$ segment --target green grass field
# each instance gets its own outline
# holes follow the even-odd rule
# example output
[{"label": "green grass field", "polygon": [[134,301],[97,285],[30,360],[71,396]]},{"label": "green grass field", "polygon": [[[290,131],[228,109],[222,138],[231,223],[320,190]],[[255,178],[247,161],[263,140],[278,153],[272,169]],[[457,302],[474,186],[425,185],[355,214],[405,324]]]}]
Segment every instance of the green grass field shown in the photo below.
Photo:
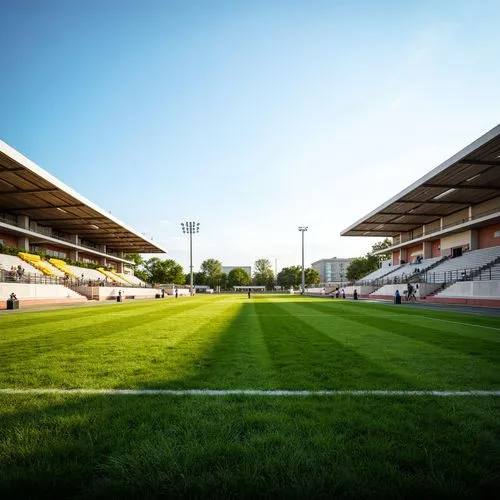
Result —
[{"label": "green grass field", "polygon": [[[347,395],[285,396],[253,395],[200,395],[10,394],[0,391],[0,495],[4,498],[40,498],[266,497],[307,498],[474,498],[500,495],[500,396],[464,396],[460,397]],[[0,389],[217,389],[312,390],[500,390],[500,318],[381,304],[290,296],[227,296],[221,295],[0,315]]]}]

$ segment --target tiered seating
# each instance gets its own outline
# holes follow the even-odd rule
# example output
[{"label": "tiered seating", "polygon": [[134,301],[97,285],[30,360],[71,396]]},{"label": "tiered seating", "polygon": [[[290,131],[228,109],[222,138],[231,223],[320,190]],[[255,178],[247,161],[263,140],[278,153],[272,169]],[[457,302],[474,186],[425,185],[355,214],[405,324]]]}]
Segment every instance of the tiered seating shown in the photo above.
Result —
[{"label": "tiered seating", "polygon": [[128,285],[132,285],[132,283],[131,281],[127,279],[127,277],[122,274],[118,273],[114,271],[111,271],[112,273],[122,280],[122,282],[123,282]]},{"label": "tiered seating", "polygon": [[57,276],[59,273],[54,272],[54,270],[47,262],[43,261],[39,255],[30,254],[25,252],[21,252],[17,255],[23,260],[39,270],[45,275],[50,276]]},{"label": "tiered seating", "polygon": [[385,278],[392,280],[399,277],[403,281],[420,272],[425,270],[433,265],[443,258],[441,257],[423,259],[420,263],[408,264],[401,266]]},{"label": "tiered seating", "polygon": [[121,284],[126,284],[125,280],[122,279],[113,273],[101,267],[99,267],[98,270],[99,271],[105,276],[109,278],[113,282]]},{"label": "tiered seating", "polygon": [[77,276],[77,280],[82,281],[86,284],[89,282],[98,282],[103,281],[103,274],[99,272],[99,271],[95,269],[83,268],[75,266],[69,265],[68,264],[68,268]]},{"label": "tiered seating", "polygon": [[[500,257],[500,247],[492,247],[488,248],[472,251],[466,253],[460,257],[451,258],[438,265],[427,274],[426,281],[439,282],[444,282],[468,277],[471,271],[477,270],[482,267],[492,262],[496,259]],[[460,273],[465,273],[463,277]],[[451,274],[451,280],[449,277]]]},{"label": "tiered seating", "polygon": [[396,266],[384,267],[380,268],[367,275],[360,280],[359,280],[355,283],[362,282],[367,283],[381,278],[393,273],[396,269],[398,269],[402,267],[402,265],[394,265]]},{"label": "tiered seating", "polygon": [[27,263],[20,258],[21,257],[10,255],[4,254],[0,254],[0,268],[5,270],[10,271],[12,267],[17,269],[19,265],[25,269],[25,273],[30,273],[38,275],[42,275],[42,272],[37,269],[29,264],[27,269],[25,267]]},{"label": "tiered seating", "polygon": [[66,275],[68,275],[73,278],[76,278],[76,276],[69,268],[65,261],[53,258],[50,258],[49,261],[50,263]]},{"label": "tiered seating", "polygon": [[147,286],[146,283],[141,280],[137,277],[133,275],[129,274],[126,274],[126,275],[118,273],[118,275],[133,285],[143,286]]}]

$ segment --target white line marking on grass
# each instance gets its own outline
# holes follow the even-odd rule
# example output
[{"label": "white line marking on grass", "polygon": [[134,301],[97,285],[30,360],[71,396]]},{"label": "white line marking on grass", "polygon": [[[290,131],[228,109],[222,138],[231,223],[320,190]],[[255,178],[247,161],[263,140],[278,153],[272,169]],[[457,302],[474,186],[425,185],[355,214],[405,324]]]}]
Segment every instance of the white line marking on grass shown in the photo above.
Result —
[{"label": "white line marking on grass", "polygon": [[490,329],[500,331],[500,328],[483,325],[453,321],[449,320],[441,319],[436,318],[422,315],[417,316],[423,318],[424,318],[436,321],[438,321],[467,326],[479,328]]},{"label": "white line marking on grass", "polygon": [[[330,319],[335,318],[335,314],[328,313],[324,312],[326,313],[314,314],[249,314],[245,316],[250,317],[256,317],[256,316],[264,318],[275,317],[321,317],[325,319]],[[436,318],[423,315],[413,315],[409,318],[422,318],[435,321],[438,321],[465,326],[495,330],[500,332],[500,327],[493,327],[489,326],[470,323],[466,323]],[[386,314],[382,315],[375,315],[372,317],[381,318],[402,318],[401,314]],[[355,320],[355,318],[344,317],[341,319],[350,319]]]},{"label": "white line marking on grass", "polygon": [[228,396],[232,395],[253,396],[351,396],[427,396],[452,397],[475,396],[500,396],[500,390],[465,390],[461,391],[447,390],[268,390],[234,389],[223,390],[209,389],[187,389],[183,390],[167,389],[73,389],[38,388],[25,389],[5,388],[0,390],[0,394],[13,394],[17,395],[30,394],[101,395],[115,395],[119,396],[136,395],[164,395],[181,396],[185,395],[204,396]]}]

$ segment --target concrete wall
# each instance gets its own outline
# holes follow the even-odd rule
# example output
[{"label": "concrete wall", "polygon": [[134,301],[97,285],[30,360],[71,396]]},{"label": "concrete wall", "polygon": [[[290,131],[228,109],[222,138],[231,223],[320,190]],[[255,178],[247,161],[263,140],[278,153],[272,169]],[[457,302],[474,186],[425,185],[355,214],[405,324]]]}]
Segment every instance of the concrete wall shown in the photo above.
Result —
[{"label": "concrete wall", "polygon": [[79,287],[77,290],[85,291],[82,289],[87,289],[87,293],[85,295],[90,292],[91,299],[101,301],[115,299],[119,296],[119,292],[121,291],[124,298],[133,297],[137,299],[148,298],[155,298],[156,294],[161,294],[161,290],[153,288],[146,288],[118,287],[120,286],[110,287],[101,286],[97,287]]},{"label": "concrete wall", "polygon": [[[370,298],[393,298],[396,291],[398,289],[403,299],[404,297],[404,292],[407,288],[407,284],[389,284],[383,286],[370,294]],[[424,297],[428,295],[436,290],[442,285],[436,284],[418,283],[418,289],[416,289],[416,298]],[[413,287],[415,288],[417,284],[412,283]]]},{"label": "concrete wall", "polygon": [[478,229],[478,245],[480,249],[493,247],[496,246],[500,246],[500,224],[495,224],[488,227]]},{"label": "concrete wall", "polygon": [[477,216],[485,213],[490,212],[497,210],[500,211],[500,196],[491,200],[486,201],[471,207],[472,213],[473,216]]},{"label": "concrete wall", "polygon": [[454,297],[496,299],[500,299],[500,281],[496,280],[497,281],[467,281],[455,283],[438,294],[437,297]]},{"label": "concrete wall", "polygon": [[425,230],[425,233],[428,234],[439,231],[441,227],[441,219],[439,218],[429,223],[424,226]]},{"label": "concrete wall", "polygon": [[468,207],[447,216],[443,217],[443,225],[444,227],[448,227],[452,224],[459,224],[468,220],[469,216],[469,209]]},{"label": "concrete wall", "polygon": [[3,240],[3,246],[16,247],[18,242],[18,238],[10,234],[2,233],[0,231],[0,240]]},{"label": "concrete wall", "polygon": [[463,232],[444,237],[441,238],[441,252],[444,256],[449,252],[451,248],[460,247],[466,246],[470,244],[470,231],[465,231]]},{"label": "concrete wall", "polygon": [[423,254],[423,245],[422,243],[418,243],[418,244],[407,247],[407,262],[410,263],[414,263],[417,256],[422,256]]},{"label": "concrete wall", "polygon": [[15,293],[19,300],[30,299],[41,299],[64,298],[81,298],[81,295],[61,285],[47,285],[33,284],[11,283],[0,283],[0,300],[7,300],[12,292]]}]

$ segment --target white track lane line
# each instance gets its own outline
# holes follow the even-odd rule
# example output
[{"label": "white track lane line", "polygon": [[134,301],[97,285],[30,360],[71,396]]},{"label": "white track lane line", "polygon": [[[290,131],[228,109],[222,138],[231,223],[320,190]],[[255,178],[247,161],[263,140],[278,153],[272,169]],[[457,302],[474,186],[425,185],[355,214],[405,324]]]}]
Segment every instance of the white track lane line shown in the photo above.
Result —
[{"label": "white track lane line", "polygon": [[288,397],[301,396],[411,396],[463,397],[468,396],[500,396],[500,390],[465,390],[461,391],[451,390],[264,390],[232,389],[226,390],[204,389],[191,389],[181,390],[159,389],[73,389],[38,388],[25,389],[5,388],[0,390],[0,394],[12,395],[49,394],[76,395],[114,395],[118,396],[137,395],[162,395],[181,396],[185,395],[202,396],[228,396],[232,395],[253,396],[283,396]]}]

